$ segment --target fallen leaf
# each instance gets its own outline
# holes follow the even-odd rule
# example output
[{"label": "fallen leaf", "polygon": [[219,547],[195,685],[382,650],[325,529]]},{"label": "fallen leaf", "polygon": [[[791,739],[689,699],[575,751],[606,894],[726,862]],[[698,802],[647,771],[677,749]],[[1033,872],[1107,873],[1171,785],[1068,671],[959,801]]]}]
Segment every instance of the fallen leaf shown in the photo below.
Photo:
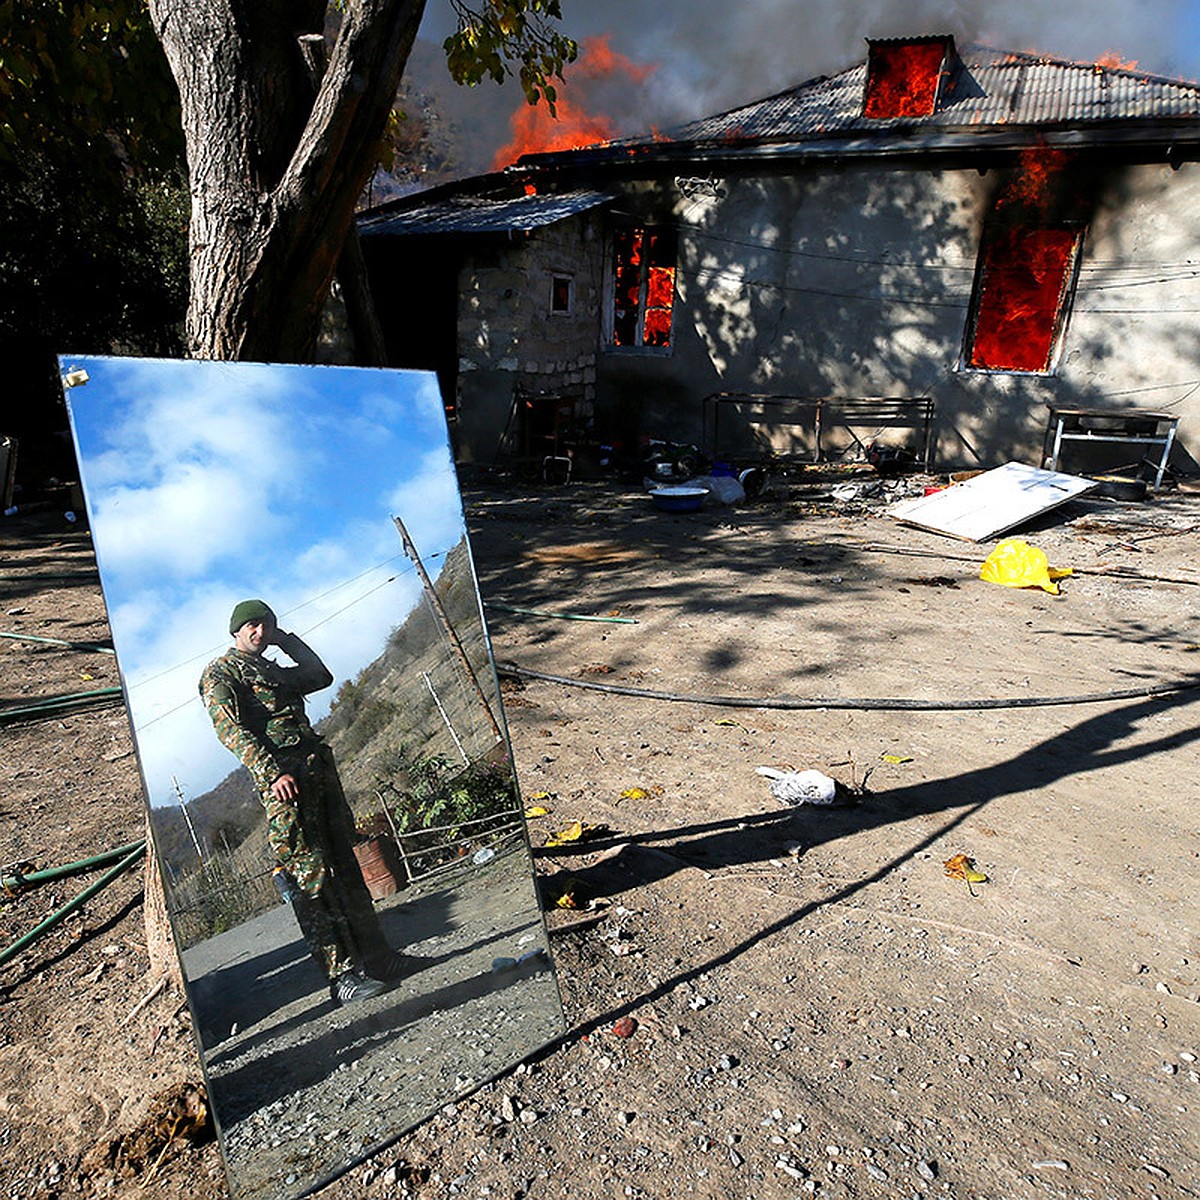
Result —
[{"label": "fallen leaf", "polygon": [[581,891],[578,880],[569,874],[563,874],[557,876],[540,878],[538,882],[544,899],[544,905],[563,909],[576,910],[582,908]]},{"label": "fallen leaf", "polygon": [[531,819],[544,816],[549,815],[550,810],[540,805],[533,805],[525,809],[524,815],[526,819]]},{"label": "fallen leaf", "polygon": [[648,788],[635,786],[624,789],[619,795],[619,800],[643,800],[661,796],[665,793],[663,787],[659,785],[654,785]]},{"label": "fallen leaf", "polygon": [[881,761],[893,764],[902,764],[914,761],[911,756],[892,754],[881,754]]},{"label": "fallen leaf", "polygon": [[602,832],[608,828],[604,825],[590,825],[577,820],[567,827],[554,834],[550,835],[543,844],[547,847],[554,847],[572,844],[582,841],[594,834]]},{"label": "fallen leaf", "polygon": [[961,853],[947,860],[944,865],[946,875],[951,877],[964,879],[968,884],[985,882],[989,879],[987,875],[975,869],[975,862],[973,858]]}]

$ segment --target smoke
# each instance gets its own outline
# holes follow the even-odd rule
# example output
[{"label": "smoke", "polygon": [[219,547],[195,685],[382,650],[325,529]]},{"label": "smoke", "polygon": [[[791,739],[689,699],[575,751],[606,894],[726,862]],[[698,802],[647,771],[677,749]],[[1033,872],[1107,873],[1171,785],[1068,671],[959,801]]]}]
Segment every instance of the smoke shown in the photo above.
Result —
[{"label": "smoke", "polygon": [[[563,0],[563,29],[578,40],[607,33],[613,49],[637,63],[654,66],[641,83],[604,89],[604,114],[618,137],[645,133],[736,107],[794,86],[816,76],[835,73],[866,57],[866,39],[949,33],[962,45],[980,44],[999,49],[1033,52],[1073,61],[1093,61],[1111,53],[1149,73],[1192,79],[1200,74],[1200,43],[1194,6],[1187,0],[1058,0],[1053,5],[994,0],[913,0],[902,6],[891,0],[823,0],[607,0]],[[460,139],[458,165],[463,171],[486,170],[497,148],[512,139],[506,118],[525,102],[512,82],[499,89],[486,83],[465,93],[448,82],[435,54],[423,58],[431,74],[415,81],[450,115]],[[437,44],[452,30],[450,7],[432,0],[420,36]]]}]

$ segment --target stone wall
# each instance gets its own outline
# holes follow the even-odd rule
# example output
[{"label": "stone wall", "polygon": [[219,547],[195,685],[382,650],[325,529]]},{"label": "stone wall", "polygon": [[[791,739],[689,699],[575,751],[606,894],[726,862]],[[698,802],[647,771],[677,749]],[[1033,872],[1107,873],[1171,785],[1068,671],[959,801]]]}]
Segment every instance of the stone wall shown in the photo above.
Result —
[{"label": "stone wall", "polygon": [[469,254],[459,276],[458,353],[459,456],[463,461],[489,463],[498,453],[521,453],[520,427],[510,420],[515,397],[560,396],[573,402],[576,426],[592,426],[597,376],[597,356],[602,298],[603,225],[595,213],[586,213],[508,241],[493,243]]}]

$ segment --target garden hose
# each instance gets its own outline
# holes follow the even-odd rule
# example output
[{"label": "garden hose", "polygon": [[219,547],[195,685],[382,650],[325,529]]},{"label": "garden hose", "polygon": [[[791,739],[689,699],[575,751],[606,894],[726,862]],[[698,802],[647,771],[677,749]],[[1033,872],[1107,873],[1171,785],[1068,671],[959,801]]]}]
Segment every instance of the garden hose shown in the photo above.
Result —
[{"label": "garden hose", "polygon": [[97,880],[72,899],[58,909],[34,928],[0,951],[0,966],[4,965],[23,950],[41,938],[130,868],[145,854],[146,844],[144,840],[136,844],[136,848],[119,861]]},{"label": "garden hose", "polygon": [[11,896],[43,883],[81,873],[114,862],[144,846],[144,839],[135,842],[92,856],[56,867],[32,871],[9,868],[10,873],[0,874],[0,889]]},{"label": "garden hose", "polygon": [[521,615],[538,616],[559,619],[589,622],[637,624],[636,619],[616,616],[601,616],[518,607],[497,602],[484,601],[485,609]]},{"label": "garden hose", "polygon": [[122,698],[122,690],[118,685],[96,690],[38,699],[27,705],[0,709],[0,726],[24,720],[34,720],[60,713],[67,713],[82,709],[110,704]]},{"label": "garden hose", "polygon": [[18,640],[114,655],[115,649],[91,643],[78,642],[35,635],[11,632],[0,632],[0,638]]}]

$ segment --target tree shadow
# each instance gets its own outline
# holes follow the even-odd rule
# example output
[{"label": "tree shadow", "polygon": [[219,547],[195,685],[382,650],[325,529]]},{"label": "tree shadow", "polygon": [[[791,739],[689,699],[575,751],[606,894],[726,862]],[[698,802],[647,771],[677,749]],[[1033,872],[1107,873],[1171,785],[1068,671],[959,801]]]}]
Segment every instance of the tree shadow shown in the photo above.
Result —
[{"label": "tree shadow", "polygon": [[1124,746],[1118,743],[1135,733],[1140,720],[1195,701],[1182,692],[1172,696],[1138,701],[1092,716],[1005,761],[873,795],[856,807],[841,809],[800,808],[650,832],[590,844],[596,851],[624,844],[650,853],[622,853],[573,873],[587,894],[608,895],[657,882],[686,867],[717,868],[751,864],[779,857],[783,841],[802,838],[806,848],[919,815],[947,814],[940,825],[875,870],[818,900],[809,902],[703,963],[694,963],[656,985],[653,989],[569,1031],[574,1039],[603,1027],[619,1017],[669,994],[678,986],[733,960],[756,944],[798,924],[824,908],[844,901],[883,879],[996,801],[1017,793],[1046,788],[1063,779],[1132,762],[1164,750],[1174,750],[1200,741],[1200,722],[1154,739]]}]

